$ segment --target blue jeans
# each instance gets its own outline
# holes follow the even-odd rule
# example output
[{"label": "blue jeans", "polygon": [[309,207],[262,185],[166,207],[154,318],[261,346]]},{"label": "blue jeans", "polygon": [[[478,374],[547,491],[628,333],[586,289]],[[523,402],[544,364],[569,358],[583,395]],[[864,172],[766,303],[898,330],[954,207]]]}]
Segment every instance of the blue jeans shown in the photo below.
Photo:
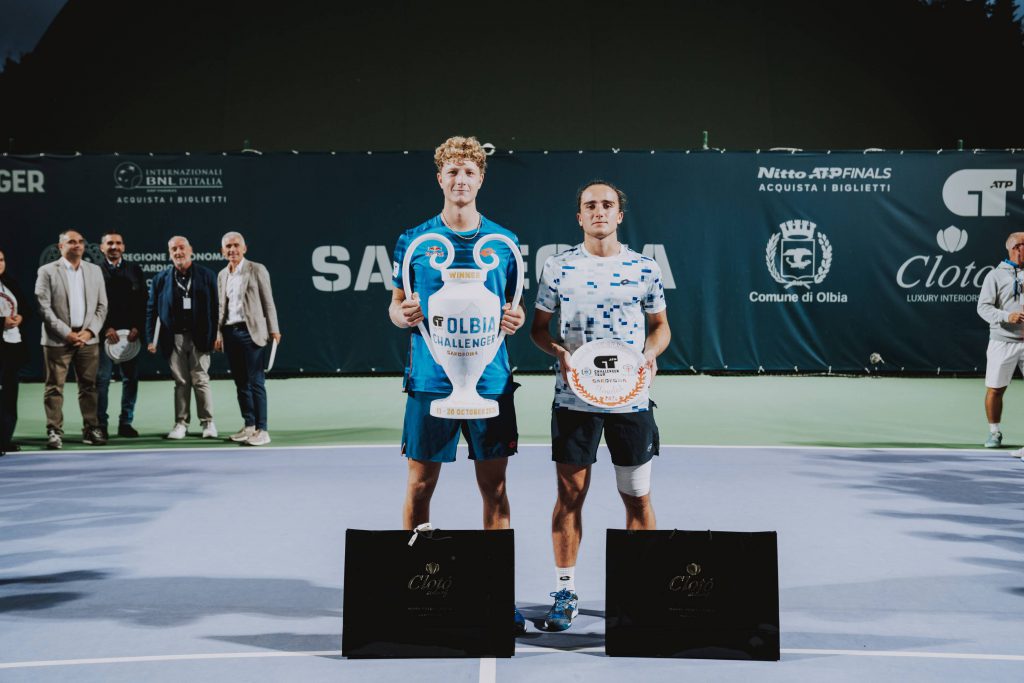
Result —
[{"label": "blue jeans", "polygon": [[115,365],[102,348],[99,354],[99,366],[97,376],[97,414],[99,426],[108,427],[108,393],[111,380],[115,374],[120,374],[122,383],[121,410],[119,418],[119,425],[131,425],[134,417],[134,412],[138,391],[138,357],[126,362]]},{"label": "blue jeans", "polygon": [[257,346],[252,340],[244,324],[224,326],[222,335],[224,350],[227,356],[230,370],[236,386],[239,407],[245,426],[253,426],[261,430],[267,430],[267,398],[265,386],[264,351],[265,347]]}]

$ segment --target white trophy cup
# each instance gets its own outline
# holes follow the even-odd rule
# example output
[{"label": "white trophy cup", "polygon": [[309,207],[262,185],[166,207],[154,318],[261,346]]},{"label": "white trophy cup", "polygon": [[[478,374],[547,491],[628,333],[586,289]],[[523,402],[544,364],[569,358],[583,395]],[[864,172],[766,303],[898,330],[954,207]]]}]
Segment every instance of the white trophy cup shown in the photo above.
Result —
[{"label": "white trophy cup", "polygon": [[417,246],[426,241],[434,241],[443,244],[446,250],[444,260],[440,262],[440,248],[431,248],[430,266],[441,271],[443,287],[429,297],[424,308],[425,320],[418,323],[418,329],[433,358],[441,367],[453,385],[453,390],[449,397],[431,402],[431,416],[452,419],[480,419],[493,417],[499,414],[497,401],[481,398],[476,389],[477,383],[503,342],[505,334],[500,328],[502,313],[500,299],[485,287],[487,273],[499,265],[500,259],[492,250],[484,261],[483,248],[487,242],[498,240],[507,244],[518,265],[515,294],[511,302],[512,309],[518,308],[524,283],[524,267],[520,251],[513,240],[502,234],[486,235],[477,242],[472,257],[479,268],[449,268],[454,259],[454,248],[450,240],[439,234],[425,234],[414,239],[407,249],[402,266],[404,288],[407,296],[413,295],[410,284],[410,263]]}]

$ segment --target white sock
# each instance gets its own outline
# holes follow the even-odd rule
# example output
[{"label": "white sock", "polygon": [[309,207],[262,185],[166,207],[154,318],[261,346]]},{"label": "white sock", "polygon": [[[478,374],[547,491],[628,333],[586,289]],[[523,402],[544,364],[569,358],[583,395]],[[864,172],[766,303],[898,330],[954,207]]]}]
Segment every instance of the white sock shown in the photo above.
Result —
[{"label": "white sock", "polygon": [[1001,432],[1000,423],[989,423],[990,433],[994,433]]},{"label": "white sock", "polygon": [[565,589],[575,593],[574,577],[575,571],[575,566],[570,567],[556,567],[556,592]]}]

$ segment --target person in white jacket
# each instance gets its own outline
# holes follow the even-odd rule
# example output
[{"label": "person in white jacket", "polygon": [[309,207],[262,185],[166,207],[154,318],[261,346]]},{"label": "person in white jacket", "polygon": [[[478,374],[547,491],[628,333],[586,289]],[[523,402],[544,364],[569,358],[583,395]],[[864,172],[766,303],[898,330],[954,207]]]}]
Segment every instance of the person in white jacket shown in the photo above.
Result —
[{"label": "person in white jacket", "polygon": [[1014,232],[1007,237],[1006,246],[1009,256],[986,275],[978,299],[977,312],[990,326],[990,339],[987,351],[985,409],[989,424],[989,436],[983,445],[987,448],[997,448],[1001,446],[1003,437],[1000,424],[1003,404],[1003,396],[1016,367],[1020,366],[1024,373],[1024,232]]}]

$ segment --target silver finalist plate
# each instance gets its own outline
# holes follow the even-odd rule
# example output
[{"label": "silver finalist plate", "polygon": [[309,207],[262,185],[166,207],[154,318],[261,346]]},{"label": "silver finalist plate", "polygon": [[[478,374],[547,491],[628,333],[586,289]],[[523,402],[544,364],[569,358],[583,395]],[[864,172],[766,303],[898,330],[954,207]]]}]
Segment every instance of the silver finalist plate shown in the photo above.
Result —
[{"label": "silver finalist plate", "polygon": [[645,409],[651,378],[642,354],[627,344],[616,340],[596,340],[584,344],[571,355],[568,382],[571,389],[580,399],[595,407],[609,409],[638,405]]},{"label": "silver finalist plate", "polygon": [[141,348],[141,344],[138,338],[132,341],[127,340],[131,330],[125,329],[119,329],[117,332],[119,339],[117,343],[111,343],[108,338],[104,343],[104,349],[108,357],[115,363],[121,363],[129,361],[137,356]]}]

